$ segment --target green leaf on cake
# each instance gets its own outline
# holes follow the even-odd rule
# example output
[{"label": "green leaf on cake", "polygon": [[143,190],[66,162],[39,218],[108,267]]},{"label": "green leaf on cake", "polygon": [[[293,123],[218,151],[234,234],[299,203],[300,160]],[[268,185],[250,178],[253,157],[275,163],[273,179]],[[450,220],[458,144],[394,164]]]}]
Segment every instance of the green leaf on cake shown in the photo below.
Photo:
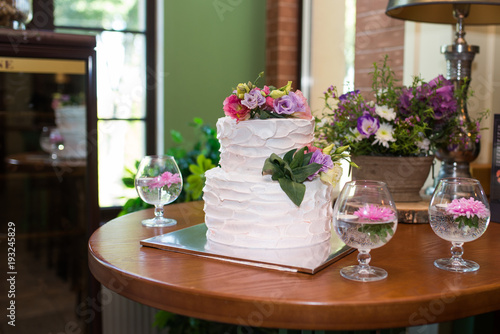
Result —
[{"label": "green leaf on cake", "polygon": [[295,181],[301,183],[305,181],[311,175],[312,175],[321,169],[322,165],[317,163],[314,163],[294,169],[294,173]]},{"label": "green leaf on cake", "polygon": [[290,162],[290,166],[293,170],[294,169],[303,165],[304,159],[304,149],[302,149],[295,151],[295,154],[293,155],[293,159]]},{"label": "green leaf on cake", "polygon": [[291,163],[293,158],[296,151],[295,149],[289,151],[284,155],[283,160],[289,163]]},{"label": "green leaf on cake", "polygon": [[262,175],[271,175],[272,180],[279,182],[281,188],[292,201],[292,202],[298,206],[302,203],[305,193],[306,188],[304,184],[308,177],[314,174],[321,169],[322,165],[317,163],[309,163],[311,159],[312,153],[305,153],[306,147],[298,150],[295,149],[287,152],[282,159],[277,155],[273,153],[265,162],[262,171]]},{"label": "green leaf on cake", "polygon": [[304,184],[295,182],[285,178],[278,179],[281,188],[287,195],[292,201],[292,202],[298,206],[302,203],[305,193],[306,188]]},{"label": "green leaf on cake", "polygon": [[260,110],[252,110],[251,113],[251,117],[249,118],[254,118],[263,120],[271,118],[285,118],[288,116],[286,115],[277,114],[277,113],[266,110],[262,110],[258,109]]}]

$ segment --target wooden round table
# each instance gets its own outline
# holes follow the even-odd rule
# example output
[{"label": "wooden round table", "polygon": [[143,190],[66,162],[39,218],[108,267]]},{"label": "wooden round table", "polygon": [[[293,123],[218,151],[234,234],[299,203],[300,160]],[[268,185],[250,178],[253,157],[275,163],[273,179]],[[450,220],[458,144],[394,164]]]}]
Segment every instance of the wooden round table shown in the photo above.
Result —
[{"label": "wooden round table", "polygon": [[464,257],[478,262],[481,267],[478,272],[461,274],[441,270],[433,266],[434,259],[450,256],[450,244],[438,238],[427,224],[399,224],[395,236],[387,245],[372,251],[372,264],[388,270],[388,278],[379,282],[361,283],[342,278],[339,274],[340,268],[356,263],[357,252],[348,255],[315,274],[294,273],[255,267],[141,246],[140,240],[202,223],[204,218],[202,201],[165,206],[165,215],[179,220],[177,226],[165,228],[146,228],[141,225],[141,219],[153,216],[153,210],[145,210],[117,218],[100,227],[89,239],[89,265],[93,274],[103,285],[121,295],[146,305],[180,314],[213,321],[231,323],[244,326],[314,330],[352,330],[415,326],[448,321],[493,311],[500,309],[500,225],[492,222],[484,235],[477,240],[466,244]]}]

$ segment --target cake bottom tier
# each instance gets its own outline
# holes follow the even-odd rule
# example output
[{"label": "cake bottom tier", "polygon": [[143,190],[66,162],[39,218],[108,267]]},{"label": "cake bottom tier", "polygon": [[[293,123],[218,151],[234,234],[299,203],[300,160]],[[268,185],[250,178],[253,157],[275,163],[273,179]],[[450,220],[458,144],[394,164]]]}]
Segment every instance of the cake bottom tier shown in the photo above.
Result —
[{"label": "cake bottom tier", "polygon": [[306,192],[302,203],[299,208],[290,200],[280,187],[278,181],[272,181],[270,176],[260,176],[242,175],[233,172],[228,173],[218,167],[206,172],[206,181],[203,198],[205,202],[205,222],[208,228],[207,238],[212,241],[227,245],[252,248],[291,248],[308,246],[318,244],[329,239],[331,235],[332,205],[332,187],[324,183],[318,178],[305,182]]}]

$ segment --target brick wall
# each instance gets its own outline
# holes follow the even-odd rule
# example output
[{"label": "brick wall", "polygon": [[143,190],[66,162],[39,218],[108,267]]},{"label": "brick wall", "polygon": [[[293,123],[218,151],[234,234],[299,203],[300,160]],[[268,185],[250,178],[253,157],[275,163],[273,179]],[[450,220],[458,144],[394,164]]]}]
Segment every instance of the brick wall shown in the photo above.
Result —
[{"label": "brick wall", "polygon": [[301,24],[302,0],[271,0],[267,2],[266,61],[266,83],[279,87],[285,85],[289,80],[293,81],[293,88],[296,89],[300,87],[300,76]]},{"label": "brick wall", "polygon": [[355,58],[355,87],[363,92],[371,91],[371,75],[369,74],[373,69],[373,63],[382,61],[386,53],[389,57],[390,65],[398,80],[402,80],[403,74],[404,42],[404,21],[393,19],[384,14],[388,0],[357,0],[356,23]]}]

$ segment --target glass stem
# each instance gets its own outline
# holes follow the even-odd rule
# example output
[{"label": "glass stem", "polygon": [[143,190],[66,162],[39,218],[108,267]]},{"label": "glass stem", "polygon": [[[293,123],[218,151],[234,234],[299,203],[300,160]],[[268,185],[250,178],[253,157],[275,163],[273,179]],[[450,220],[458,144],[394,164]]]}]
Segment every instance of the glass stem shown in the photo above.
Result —
[{"label": "glass stem", "polygon": [[369,254],[370,250],[368,250],[360,249],[357,257],[360,268],[361,267],[359,271],[368,273],[370,269],[369,263],[371,260],[371,255]]},{"label": "glass stem", "polygon": [[456,264],[458,265],[462,263],[463,261],[462,257],[463,253],[463,242],[452,242],[451,252],[452,256],[451,260],[454,265]]},{"label": "glass stem", "polygon": [[[159,204],[155,205],[155,218],[158,219],[164,218],[163,217],[163,206],[162,204]],[[158,191],[158,201],[161,202],[161,196],[162,188],[159,188]]]},{"label": "glass stem", "polygon": [[164,213],[163,206],[164,205],[155,205],[155,218],[157,219],[161,219],[163,216],[163,211]]}]

